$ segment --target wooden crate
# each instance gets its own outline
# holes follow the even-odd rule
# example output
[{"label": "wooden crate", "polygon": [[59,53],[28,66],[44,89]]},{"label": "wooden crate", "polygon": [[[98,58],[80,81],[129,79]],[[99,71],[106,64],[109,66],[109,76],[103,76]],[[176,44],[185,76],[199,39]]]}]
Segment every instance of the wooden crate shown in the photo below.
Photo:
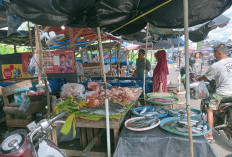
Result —
[{"label": "wooden crate", "polygon": [[42,112],[42,113],[46,112],[45,108],[46,104],[46,97],[36,102],[31,102],[29,107],[26,112],[24,112],[20,111],[19,106],[9,102],[8,96],[15,94],[17,92],[12,92],[12,90],[19,88],[31,88],[32,86],[31,80],[27,80],[22,82],[14,84],[10,86],[2,88],[2,91],[4,103],[3,111],[4,110],[6,114],[6,123],[8,127],[26,127],[26,125],[30,123],[33,119],[33,115],[38,112]]}]

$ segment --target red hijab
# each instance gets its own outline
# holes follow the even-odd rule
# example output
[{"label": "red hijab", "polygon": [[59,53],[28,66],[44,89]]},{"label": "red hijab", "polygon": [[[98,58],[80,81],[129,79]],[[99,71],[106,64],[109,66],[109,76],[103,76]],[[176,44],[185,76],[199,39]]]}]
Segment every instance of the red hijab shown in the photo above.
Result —
[{"label": "red hijab", "polygon": [[157,62],[157,64],[154,70],[154,74],[158,74],[162,72],[164,72],[167,76],[169,73],[168,66],[167,66],[166,51],[164,50],[160,50],[156,52],[155,55]]}]

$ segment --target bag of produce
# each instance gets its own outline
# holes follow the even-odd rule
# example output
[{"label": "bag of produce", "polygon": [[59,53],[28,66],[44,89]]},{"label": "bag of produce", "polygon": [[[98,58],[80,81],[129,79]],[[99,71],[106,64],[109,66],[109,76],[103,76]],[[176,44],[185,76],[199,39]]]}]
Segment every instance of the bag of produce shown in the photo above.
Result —
[{"label": "bag of produce", "polygon": [[209,93],[205,83],[204,81],[201,81],[197,87],[195,89],[196,93],[195,91],[195,98],[198,99],[205,99],[209,97]]},{"label": "bag of produce", "polygon": [[61,94],[61,98],[63,98],[71,96],[76,97],[80,94],[83,94],[85,90],[85,87],[83,85],[75,83],[68,83],[63,85],[61,90],[62,90]]}]

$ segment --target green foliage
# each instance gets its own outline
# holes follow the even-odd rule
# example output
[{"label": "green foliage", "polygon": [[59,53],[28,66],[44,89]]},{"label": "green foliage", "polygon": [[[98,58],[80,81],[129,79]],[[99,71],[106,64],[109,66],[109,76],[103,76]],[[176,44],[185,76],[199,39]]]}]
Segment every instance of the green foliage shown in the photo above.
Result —
[{"label": "green foliage", "polygon": [[[15,53],[14,50],[14,46],[12,45],[8,45],[0,43],[0,55],[9,54],[14,54]],[[26,46],[21,46],[16,48],[17,52],[18,53],[27,52],[31,52],[31,51],[29,48],[28,50]]]}]

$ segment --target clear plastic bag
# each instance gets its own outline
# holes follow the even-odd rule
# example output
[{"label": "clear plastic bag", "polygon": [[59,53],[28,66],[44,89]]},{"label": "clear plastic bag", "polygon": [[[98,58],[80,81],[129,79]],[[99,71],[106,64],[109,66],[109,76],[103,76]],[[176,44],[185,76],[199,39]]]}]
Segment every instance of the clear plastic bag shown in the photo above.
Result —
[{"label": "clear plastic bag", "polygon": [[21,94],[22,98],[22,102],[20,106],[19,107],[19,111],[24,112],[25,113],[29,107],[30,103],[30,100],[26,94],[27,93],[23,93],[23,91]]},{"label": "clear plastic bag", "polygon": [[195,98],[198,99],[205,99],[209,97],[209,92],[204,81],[201,81],[197,87],[195,89],[196,93],[195,91]]},{"label": "clear plastic bag", "polygon": [[61,94],[61,98],[63,98],[71,96],[76,97],[80,94],[83,94],[85,90],[85,87],[83,85],[75,83],[68,83],[63,85],[61,90],[62,90]]},{"label": "clear plastic bag", "polygon": [[36,54],[34,54],[33,57],[32,57],[28,67],[27,72],[31,75],[35,77],[39,75],[39,70],[36,58]]}]

